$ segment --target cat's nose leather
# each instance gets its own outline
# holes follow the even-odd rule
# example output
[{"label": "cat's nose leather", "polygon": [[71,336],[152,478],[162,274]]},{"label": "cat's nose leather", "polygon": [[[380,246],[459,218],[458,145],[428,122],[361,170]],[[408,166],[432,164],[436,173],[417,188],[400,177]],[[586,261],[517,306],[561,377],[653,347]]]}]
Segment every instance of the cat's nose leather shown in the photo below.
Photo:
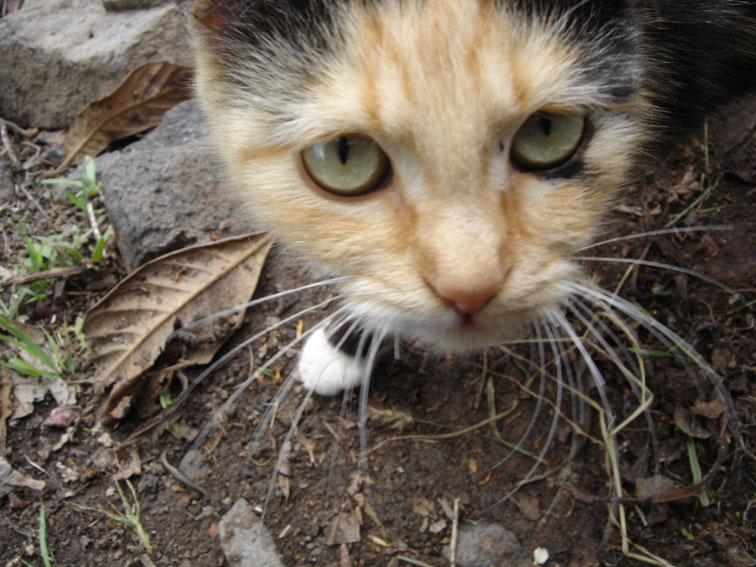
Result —
[{"label": "cat's nose leather", "polygon": [[437,294],[454,309],[459,313],[463,315],[469,315],[474,314],[480,311],[495,297],[498,292],[498,287],[494,288],[487,288],[475,290],[436,289]]}]

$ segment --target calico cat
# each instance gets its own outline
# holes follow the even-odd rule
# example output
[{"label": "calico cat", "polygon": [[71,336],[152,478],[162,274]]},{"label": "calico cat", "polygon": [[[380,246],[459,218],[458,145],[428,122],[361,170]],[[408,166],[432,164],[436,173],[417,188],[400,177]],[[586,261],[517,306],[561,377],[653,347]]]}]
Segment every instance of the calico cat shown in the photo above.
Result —
[{"label": "calico cat", "polygon": [[197,52],[197,90],[229,180],[253,218],[269,227],[280,242],[312,263],[317,270],[338,279],[344,305],[342,318],[314,330],[308,339],[298,366],[305,387],[325,395],[361,384],[381,340],[398,336],[448,351],[479,348],[495,344],[533,322],[564,328],[563,309],[575,295],[591,301],[612,301],[589,283],[574,257],[601,232],[604,215],[641,161],[665,154],[674,139],[697,128],[706,112],[756,86],[756,2],[733,0],[197,0],[190,17]]}]

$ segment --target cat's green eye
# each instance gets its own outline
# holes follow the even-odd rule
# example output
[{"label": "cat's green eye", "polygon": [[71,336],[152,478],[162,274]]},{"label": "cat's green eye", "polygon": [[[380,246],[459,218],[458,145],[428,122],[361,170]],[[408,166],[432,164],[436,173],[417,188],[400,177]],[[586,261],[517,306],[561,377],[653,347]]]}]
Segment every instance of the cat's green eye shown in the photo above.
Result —
[{"label": "cat's green eye", "polygon": [[585,115],[580,112],[569,112],[561,113],[544,111],[535,113],[529,117],[516,133],[512,142],[511,153],[511,160],[516,167],[528,171],[540,171],[552,169],[566,162],[577,150],[583,138],[585,127]]},{"label": "cat's green eye", "polygon": [[326,191],[343,196],[353,196],[362,195],[379,188],[383,185],[390,171],[390,163],[387,155],[376,142],[367,137],[353,134],[343,134],[311,145],[302,151],[302,158],[305,169],[314,182]]}]

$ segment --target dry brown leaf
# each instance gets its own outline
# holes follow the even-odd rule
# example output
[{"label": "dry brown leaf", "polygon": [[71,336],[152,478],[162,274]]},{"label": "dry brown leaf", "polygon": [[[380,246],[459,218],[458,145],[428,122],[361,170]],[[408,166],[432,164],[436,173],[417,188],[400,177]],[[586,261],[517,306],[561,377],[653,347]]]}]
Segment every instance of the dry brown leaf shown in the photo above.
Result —
[{"label": "dry brown leaf", "polygon": [[136,449],[130,447],[129,452],[130,460],[123,468],[119,462],[119,472],[112,476],[112,480],[117,481],[129,479],[133,476],[137,476],[142,474],[142,461]]},{"label": "dry brown leaf", "polygon": [[691,409],[691,412],[696,415],[702,416],[708,419],[717,419],[726,412],[726,407],[723,400],[720,396],[715,396],[710,402],[704,402],[700,400],[697,400]]},{"label": "dry brown leaf", "polygon": [[191,96],[189,85],[192,71],[190,67],[163,62],[153,62],[133,70],[120,85],[110,94],[93,102],[76,117],[66,133],[64,144],[64,158],[59,168],[50,175],[57,175],[67,167],[74,159],[86,156],[95,156],[107,147],[113,141],[139,133],[159,124],[165,112]]},{"label": "dry brown leaf", "polygon": [[705,439],[710,438],[712,434],[704,426],[697,422],[691,411],[681,406],[676,406],[674,412],[674,422],[676,426],[686,434],[692,438]]},{"label": "dry brown leaf", "polygon": [[[162,368],[155,371],[150,371],[145,374],[143,384],[140,392],[135,401],[136,408],[139,418],[145,419],[150,417],[156,413],[161,407],[157,402],[160,396],[170,385],[174,377],[175,369],[173,366],[168,368]],[[194,363],[188,360],[186,364],[181,363],[181,367],[193,365]]]},{"label": "dry brown leaf", "polygon": [[673,480],[662,475],[657,475],[650,477],[637,479],[635,482],[635,497],[642,501],[646,501],[656,494],[668,490],[674,490],[678,489],[682,486]]},{"label": "dry brown leaf", "polygon": [[346,503],[333,518],[325,529],[326,545],[331,546],[336,545],[358,543],[361,539],[361,535],[360,522],[354,508]]},{"label": "dry brown leaf", "polygon": [[13,469],[5,458],[0,456],[0,498],[11,491],[10,487],[28,488],[35,491],[42,491],[45,486],[45,482],[26,476]]},{"label": "dry brown leaf", "polygon": [[[166,341],[174,329],[246,302],[253,294],[263,264],[271,245],[271,238],[266,233],[254,233],[209,244],[196,245],[165,255],[142,266],[121,282],[88,312],[83,330],[91,344],[97,373],[95,379],[99,394],[111,390],[100,411],[100,418],[107,425],[124,416],[144,385],[147,371],[166,347]],[[195,363],[208,362],[220,345],[240,325],[244,312],[240,311],[194,329],[180,332],[173,354],[180,362],[192,356]],[[197,347],[202,353],[201,357],[186,354]]]}]

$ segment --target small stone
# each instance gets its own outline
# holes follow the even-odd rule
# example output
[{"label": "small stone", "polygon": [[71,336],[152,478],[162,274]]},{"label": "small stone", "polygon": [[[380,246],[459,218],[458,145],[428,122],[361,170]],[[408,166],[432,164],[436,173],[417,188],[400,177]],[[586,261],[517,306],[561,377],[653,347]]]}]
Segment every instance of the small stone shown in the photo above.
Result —
[{"label": "small stone", "polygon": [[230,567],[284,567],[272,536],[260,519],[255,513],[251,505],[245,499],[239,499],[218,524],[221,546]]},{"label": "small stone", "polygon": [[534,550],[533,554],[534,560],[534,564],[539,565],[543,565],[548,561],[549,557],[549,553],[547,549],[538,547]]},{"label": "small stone", "polygon": [[0,157],[0,205],[7,203],[11,203],[15,198],[14,189],[14,185],[10,169],[4,161],[2,157]]},{"label": "small stone", "polygon": [[[490,523],[483,523],[476,525],[467,525],[459,529],[456,550],[456,564],[460,567],[487,567],[491,565],[510,564],[517,560],[521,552],[521,546],[515,535],[501,525]],[[443,547],[443,554],[448,560],[451,556],[449,545]]]}]

